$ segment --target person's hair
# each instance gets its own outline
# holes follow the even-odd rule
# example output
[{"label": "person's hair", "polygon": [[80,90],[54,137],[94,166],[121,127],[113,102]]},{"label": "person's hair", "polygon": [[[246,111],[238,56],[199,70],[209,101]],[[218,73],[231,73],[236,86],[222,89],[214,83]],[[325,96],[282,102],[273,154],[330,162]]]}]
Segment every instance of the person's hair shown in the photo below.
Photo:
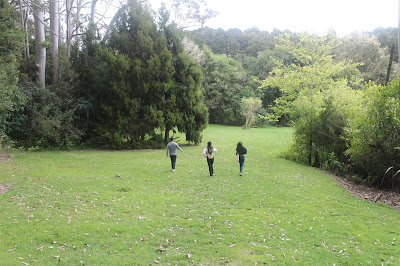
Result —
[{"label": "person's hair", "polygon": [[242,142],[238,142],[237,147],[238,147],[243,145]]},{"label": "person's hair", "polygon": [[207,144],[207,149],[209,154],[211,154],[213,151],[213,147],[211,142],[209,141]]},{"label": "person's hair", "polygon": [[175,139],[176,138],[172,137],[171,136],[170,141],[174,141]]}]

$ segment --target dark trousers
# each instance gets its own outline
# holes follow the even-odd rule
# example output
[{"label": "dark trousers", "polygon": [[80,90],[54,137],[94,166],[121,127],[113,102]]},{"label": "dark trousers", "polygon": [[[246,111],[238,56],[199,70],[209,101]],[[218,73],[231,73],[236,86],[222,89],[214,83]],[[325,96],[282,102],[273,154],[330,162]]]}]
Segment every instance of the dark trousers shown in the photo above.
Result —
[{"label": "dark trousers", "polygon": [[214,158],[210,159],[207,159],[207,161],[209,169],[210,176],[212,176],[214,174],[213,169]]},{"label": "dark trousers", "polygon": [[177,155],[170,155],[171,163],[172,170],[173,169],[175,169]]}]

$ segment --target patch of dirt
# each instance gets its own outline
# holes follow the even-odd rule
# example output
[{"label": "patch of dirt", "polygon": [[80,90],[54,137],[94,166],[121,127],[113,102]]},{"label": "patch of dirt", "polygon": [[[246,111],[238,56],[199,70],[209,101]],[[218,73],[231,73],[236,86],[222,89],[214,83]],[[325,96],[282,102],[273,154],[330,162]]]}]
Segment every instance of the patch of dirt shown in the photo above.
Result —
[{"label": "patch of dirt", "polygon": [[[0,162],[7,162],[12,160],[11,156],[7,154],[0,154]],[[0,184],[0,194],[3,193],[7,192],[11,187],[11,185],[5,184]]]},{"label": "patch of dirt", "polygon": [[7,192],[10,188],[11,190],[11,185],[6,184],[2,185],[4,184],[0,184],[0,194],[3,193]]},{"label": "patch of dirt", "polygon": [[372,187],[368,187],[345,178],[336,176],[326,171],[322,171],[326,174],[336,179],[338,183],[340,183],[342,187],[348,190],[352,194],[358,197],[369,201],[373,203],[380,203],[385,204],[392,207],[400,212],[400,195],[398,192],[390,191],[385,191]]},{"label": "patch of dirt", "polygon": [[6,162],[11,161],[11,156],[7,154],[0,154],[0,161]]}]

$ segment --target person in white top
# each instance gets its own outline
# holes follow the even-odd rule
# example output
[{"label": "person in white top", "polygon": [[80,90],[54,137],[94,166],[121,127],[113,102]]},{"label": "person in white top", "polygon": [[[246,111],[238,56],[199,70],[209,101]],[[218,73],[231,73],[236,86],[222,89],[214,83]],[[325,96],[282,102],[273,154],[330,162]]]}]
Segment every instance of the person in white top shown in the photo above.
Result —
[{"label": "person in white top", "polygon": [[207,162],[209,169],[210,176],[214,176],[213,164],[214,162],[214,152],[217,152],[217,149],[213,147],[211,142],[209,142],[208,141],[207,146],[203,151],[203,154],[206,159],[207,157]]}]

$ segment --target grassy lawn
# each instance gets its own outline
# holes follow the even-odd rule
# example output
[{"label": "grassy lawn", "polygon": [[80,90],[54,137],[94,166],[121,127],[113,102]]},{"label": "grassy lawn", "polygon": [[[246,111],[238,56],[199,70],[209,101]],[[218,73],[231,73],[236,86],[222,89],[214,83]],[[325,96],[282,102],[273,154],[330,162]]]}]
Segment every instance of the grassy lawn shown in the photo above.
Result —
[{"label": "grassy lawn", "polygon": [[[177,173],[172,173],[165,150],[123,151],[93,151],[17,153],[12,161],[0,162],[0,184],[10,184],[14,188],[0,195],[0,265],[115,265],[190,264],[202,265],[230,264],[234,265],[275,264],[311,265],[400,264],[400,213],[385,205],[375,204],[352,196],[331,178],[317,170],[278,158],[279,153],[290,141],[292,129],[269,127],[243,130],[239,127],[229,127],[210,125],[205,132],[202,146],[184,146],[184,138],[177,139],[184,152],[177,155]],[[217,150],[214,166],[216,176],[209,178],[207,164],[201,153],[207,141],[212,141]],[[240,140],[248,150],[244,168],[244,175],[240,177],[235,155],[235,145]]]}]

